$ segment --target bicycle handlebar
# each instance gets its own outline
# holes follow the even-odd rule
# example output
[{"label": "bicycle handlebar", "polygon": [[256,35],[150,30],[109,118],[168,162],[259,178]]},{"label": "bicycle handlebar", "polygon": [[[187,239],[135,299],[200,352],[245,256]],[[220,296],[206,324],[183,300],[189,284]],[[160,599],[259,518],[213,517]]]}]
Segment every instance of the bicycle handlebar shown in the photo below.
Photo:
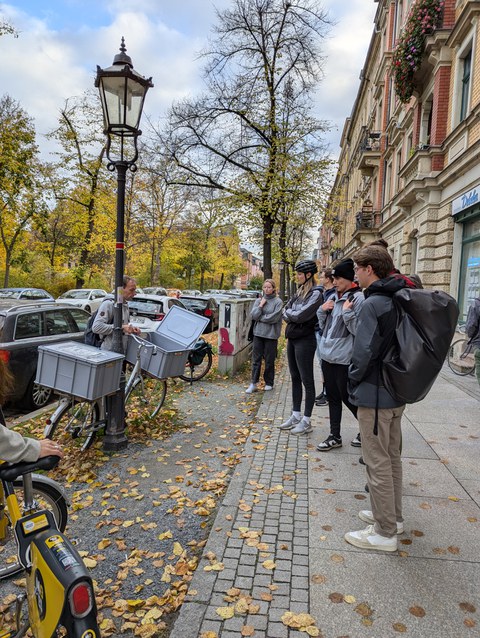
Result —
[{"label": "bicycle handlebar", "polygon": [[128,336],[132,337],[135,340],[139,346],[138,353],[139,353],[142,347],[145,348],[151,348],[154,350],[153,354],[156,354],[157,349],[156,345],[149,342],[142,338],[137,336],[137,335],[132,334]]}]

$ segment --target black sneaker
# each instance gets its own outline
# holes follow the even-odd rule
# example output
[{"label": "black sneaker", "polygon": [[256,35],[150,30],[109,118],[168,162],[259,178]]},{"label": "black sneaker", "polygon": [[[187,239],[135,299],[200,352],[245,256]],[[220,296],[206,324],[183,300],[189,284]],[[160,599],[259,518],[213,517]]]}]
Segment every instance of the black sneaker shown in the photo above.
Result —
[{"label": "black sneaker", "polygon": [[366,464],[363,458],[363,456],[361,456],[360,458],[359,456],[359,460],[358,462],[362,465],[366,466]]},{"label": "black sneaker", "polygon": [[322,452],[326,451],[330,451],[331,449],[338,448],[342,447],[342,441],[341,437],[337,437],[330,435],[326,440],[321,443],[317,445],[317,450]]},{"label": "black sneaker", "polygon": [[328,405],[328,401],[326,396],[324,392],[320,393],[315,399],[315,405],[318,406],[323,406]]}]

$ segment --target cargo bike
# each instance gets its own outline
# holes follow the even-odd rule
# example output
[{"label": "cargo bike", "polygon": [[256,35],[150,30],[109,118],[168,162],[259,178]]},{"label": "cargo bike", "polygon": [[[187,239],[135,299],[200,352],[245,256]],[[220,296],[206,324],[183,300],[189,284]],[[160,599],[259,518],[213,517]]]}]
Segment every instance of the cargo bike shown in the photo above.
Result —
[{"label": "cargo bike", "polygon": [[72,342],[40,347],[36,383],[53,389],[61,396],[56,410],[46,421],[44,436],[52,439],[59,428],[78,441],[82,450],[88,449],[94,441],[98,432],[103,431],[107,422],[107,397],[118,391],[124,359],[129,371],[125,389],[126,409],[136,401],[146,406],[148,417],[153,418],[158,414],[165,400],[167,389],[167,378],[180,376],[184,373],[189,355],[209,320],[180,308],[173,307],[156,330],[145,334],[145,338],[130,335],[125,356],[82,344]]}]

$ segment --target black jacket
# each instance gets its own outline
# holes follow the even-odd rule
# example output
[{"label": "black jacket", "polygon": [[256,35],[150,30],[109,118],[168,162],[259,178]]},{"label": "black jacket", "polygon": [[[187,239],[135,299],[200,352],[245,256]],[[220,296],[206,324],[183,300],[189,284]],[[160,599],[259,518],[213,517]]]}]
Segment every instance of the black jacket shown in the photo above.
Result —
[{"label": "black jacket", "polygon": [[392,341],[396,323],[396,312],[392,299],[393,294],[406,286],[405,280],[391,276],[374,282],[364,291],[365,301],[360,309],[357,319],[356,330],[351,363],[349,370],[349,391],[350,401],[356,406],[372,408],[389,408],[398,407],[403,404],[394,399],[383,386],[381,376],[381,364],[389,345]]}]

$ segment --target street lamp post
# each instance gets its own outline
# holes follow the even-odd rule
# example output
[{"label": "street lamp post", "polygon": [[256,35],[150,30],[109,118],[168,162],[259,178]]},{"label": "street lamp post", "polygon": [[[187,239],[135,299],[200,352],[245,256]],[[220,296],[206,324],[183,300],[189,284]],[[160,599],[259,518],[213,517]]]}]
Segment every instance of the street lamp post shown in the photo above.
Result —
[{"label": "street lamp post", "polygon": [[[124,263],[124,237],[125,191],[127,169],[136,172],[136,161],[138,157],[137,139],[141,134],[139,127],[145,96],[149,88],[153,86],[151,78],[147,79],[134,70],[131,58],[127,55],[123,36],[119,52],[115,57],[112,66],[102,70],[98,65],[95,86],[99,89],[103,112],[104,124],[104,132],[107,136],[106,153],[108,160],[107,170],[117,171],[117,210],[116,233],[114,324],[112,350],[118,353],[124,354],[122,323]],[[125,448],[128,442],[125,433],[124,391],[125,387],[125,376],[122,371],[119,390],[109,403],[106,435],[104,439],[104,450],[113,451]]]}]

